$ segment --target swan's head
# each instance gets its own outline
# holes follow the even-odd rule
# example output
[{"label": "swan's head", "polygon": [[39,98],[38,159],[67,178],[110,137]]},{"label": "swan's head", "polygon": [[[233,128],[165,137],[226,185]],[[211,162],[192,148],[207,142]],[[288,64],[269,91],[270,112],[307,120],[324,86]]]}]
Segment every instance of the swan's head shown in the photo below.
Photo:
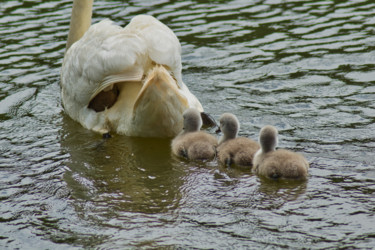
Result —
[{"label": "swan's head", "polygon": [[234,114],[228,113],[223,113],[219,119],[220,125],[219,131],[223,132],[223,137],[221,140],[221,142],[223,142],[229,139],[233,139],[236,138],[239,130],[240,126],[239,122],[237,118]]},{"label": "swan's head", "polygon": [[184,111],[183,115],[184,123],[184,132],[194,132],[199,131],[202,125],[202,120],[200,111],[194,108],[188,108],[188,109]]},{"label": "swan's head", "polygon": [[262,152],[267,153],[267,152],[274,151],[278,143],[278,131],[274,126],[268,125],[261,129],[259,137],[259,144],[260,142]]}]

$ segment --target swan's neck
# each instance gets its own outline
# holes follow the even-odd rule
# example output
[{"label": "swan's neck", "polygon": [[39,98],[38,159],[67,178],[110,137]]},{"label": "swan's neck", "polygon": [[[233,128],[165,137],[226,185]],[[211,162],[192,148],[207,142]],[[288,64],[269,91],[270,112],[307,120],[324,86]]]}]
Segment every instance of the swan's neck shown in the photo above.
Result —
[{"label": "swan's neck", "polygon": [[88,29],[90,27],[91,23],[93,0],[74,0],[73,3],[71,19],[70,23],[70,27],[66,47],[66,51],[69,49],[72,44],[80,39]]}]

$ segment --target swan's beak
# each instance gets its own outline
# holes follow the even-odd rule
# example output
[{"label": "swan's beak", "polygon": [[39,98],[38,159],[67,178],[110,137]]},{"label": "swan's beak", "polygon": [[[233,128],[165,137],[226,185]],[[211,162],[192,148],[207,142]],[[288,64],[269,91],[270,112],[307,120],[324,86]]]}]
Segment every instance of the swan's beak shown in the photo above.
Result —
[{"label": "swan's beak", "polygon": [[183,123],[183,119],[182,114],[189,106],[188,100],[178,86],[176,81],[165,67],[158,64],[148,75],[145,80],[143,86],[138,95],[133,108],[133,121],[135,125],[143,128],[143,131],[152,131],[157,134],[152,136],[173,137],[182,129]]},{"label": "swan's beak", "polygon": [[214,118],[209,114],[205,112],[201,112],[201,116],[204,128],[205,127],[210,127],[208,128],[218,127],[218,126]]}]

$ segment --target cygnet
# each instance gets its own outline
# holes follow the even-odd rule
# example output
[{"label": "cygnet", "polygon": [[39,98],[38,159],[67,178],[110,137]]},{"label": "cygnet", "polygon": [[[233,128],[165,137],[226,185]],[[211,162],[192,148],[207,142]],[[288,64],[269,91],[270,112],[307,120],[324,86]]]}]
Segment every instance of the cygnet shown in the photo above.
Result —
[{"label": "cygnet", "polygon": [[230,113],[224,113],[220,118],[220,127],[219,131],[222,130],[223,134],[219,141],[219,145],[217,149],[218,153],[218,159],[220,163],[229,167],[233,164],[239,166],[252,167],[252,163],[254,154],[258,151],[260,147],[258,143],[248,138],[242,137],[237,137],[240,126],[239,122],[236,116]]},{"label": "cygnet", "polygon": [[297,153],[287,150],[280,149],[276,151],[276,147],[278,142],[278,132],[276,128],[269,125],[262,128],[260,132],[259,139],[261,149],[255,154],[253,162],[254,167],[253,172],[257,173],[257,174],[271,178],[302,179],[306,179],[308,175],[309,164],[305,158],[301,154]]},{"label": "cygnet", "polygon": [[183,129],[180,134],[175,137],[172,141],[171,145],[173,154],[180,157],[184,157],[190,160],[211,160],[215,158],[216,154],[216,148],[218,144],[217,138],[207,133],[200,130],[202,125],[202,121],[201,114],[196,108],[190,108],[183,112],[184,125]]}]

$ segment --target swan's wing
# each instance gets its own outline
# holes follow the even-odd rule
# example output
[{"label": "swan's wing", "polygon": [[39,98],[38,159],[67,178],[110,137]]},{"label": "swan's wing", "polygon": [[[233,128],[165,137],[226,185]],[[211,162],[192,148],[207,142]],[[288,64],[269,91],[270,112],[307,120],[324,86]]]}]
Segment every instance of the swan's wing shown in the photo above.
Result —
[{"label": "swan's wing", "polygon": [[143,70],[140,68],[134,68],[123,72],[119,74],[111,75],[105,77],[100,84],[93,94],[91,95],[90,100],[90,101],[97,95],[102,91],[116,83],[130,81],[139,81],[142,79],[143,75]]},{"label": "swan's wing", "polygon": [[143,41],[137,34],[124,32],[122,28],[112,24],[111,20],[104,20],[96,24],[92,25],[82,38],[71,46],[65,55],[61,73],[62,102],[70,115],[77,119],[70,109],[77,110],[86,107],[92,97],[103,89],[117,81],[132,81],[141,80],[143,75],[145,56],[147,54],[146,45]]}]

